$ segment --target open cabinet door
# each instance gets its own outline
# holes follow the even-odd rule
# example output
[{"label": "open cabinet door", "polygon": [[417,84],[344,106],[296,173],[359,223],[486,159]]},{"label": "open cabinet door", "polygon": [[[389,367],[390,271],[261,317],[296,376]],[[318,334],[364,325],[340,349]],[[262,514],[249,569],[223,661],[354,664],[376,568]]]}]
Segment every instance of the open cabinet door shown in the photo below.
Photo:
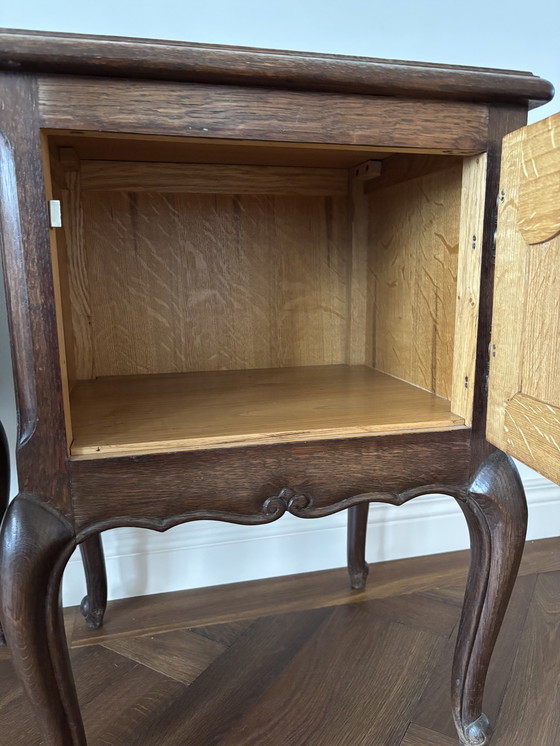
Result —
[{"label": "open cabinet door", "polygon": [[560,482],[560,114],[511,133],[504,138],[496,242],[496,269],[490,366],[487,437],[490,442],[556,482]]}]

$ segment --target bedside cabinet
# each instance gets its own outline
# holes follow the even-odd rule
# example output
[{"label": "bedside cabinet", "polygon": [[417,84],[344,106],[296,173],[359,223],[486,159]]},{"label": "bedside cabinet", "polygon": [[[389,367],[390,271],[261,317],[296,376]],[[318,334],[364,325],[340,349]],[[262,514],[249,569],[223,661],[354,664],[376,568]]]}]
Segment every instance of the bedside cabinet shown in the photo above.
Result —
[{"label": "bedside cabinet", "polygon": [[7,509],[2,528],[0,568],[4,636],[48,745],[86,744],[61,621],[60,581],[67,560],[78,543],[83,545],[89,584],[84,610],[93,626],[102,622],[105,594],[99,531],[132,525],[160,531],[197,518],[262,525],[288,512],[306,519],[349,510],[349,566],[353,587],[364,586],[367,505],[376,501],[399,505],[427,493],[447,494],[458,501],[470,528],[472,557],[452,676],[453,712],[463,746],[487,745],[491,730],[480,706],[488,664],[520,562],[526,527],[526,506],[519,478],[507,452],[559,480],[560,390],[557,374],[559,255],[557,118],[523,129],[528,108],[551,99],[551,84],[527,73],[189,44],[24,32],[0,34],[1,228],[19,418],[17,458],[20,493]]}]

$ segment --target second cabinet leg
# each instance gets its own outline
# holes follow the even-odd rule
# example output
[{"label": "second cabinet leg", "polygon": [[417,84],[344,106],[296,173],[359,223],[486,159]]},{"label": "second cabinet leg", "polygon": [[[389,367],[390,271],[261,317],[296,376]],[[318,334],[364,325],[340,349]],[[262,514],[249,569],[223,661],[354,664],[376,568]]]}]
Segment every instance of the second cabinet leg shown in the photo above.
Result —
[{"label": "second cabinet leg", "polygon": [[107,583],[106,570],[101,536],[98,534],[90,537],[80,544],[80,548],[86,580],[87,592],[81,603],[81,611],[85,618],[88,628],[95,629],[102,626],[107,602]]},{"label": "second cabinet leg", "polygon": [[365,588],[369,568],[365,560],[365,548],[369,507],[369,503],[362,503],[348,508],[347,541],[347,554],[348,570],[352,588],[357,590]]},{"label": "second cabinet leg", "polygon": [[482,711],[482,699],[489,663],[516,577],[524,545],[527,523],[527,509],[523,487],[513,461],[503,453],[497,451],[481,466],[469,487],[465,499],[458,501],[467,519],[471,542],[471,561],[454,659],[452,678],[452,698],[454,718],[462,746],[485,746],[490,742],[491,730],[488,720]]}]

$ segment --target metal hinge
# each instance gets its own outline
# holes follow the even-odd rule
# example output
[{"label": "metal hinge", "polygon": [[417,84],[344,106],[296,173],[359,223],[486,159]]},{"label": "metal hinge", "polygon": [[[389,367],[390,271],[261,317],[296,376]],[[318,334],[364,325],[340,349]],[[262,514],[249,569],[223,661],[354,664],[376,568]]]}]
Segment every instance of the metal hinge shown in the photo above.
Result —
[{"label": "metal hinge", "polygon": [[59,200],[48,200],[49,211],[50,227],[53,228],[58,228],[62,227],[61,204]]}]

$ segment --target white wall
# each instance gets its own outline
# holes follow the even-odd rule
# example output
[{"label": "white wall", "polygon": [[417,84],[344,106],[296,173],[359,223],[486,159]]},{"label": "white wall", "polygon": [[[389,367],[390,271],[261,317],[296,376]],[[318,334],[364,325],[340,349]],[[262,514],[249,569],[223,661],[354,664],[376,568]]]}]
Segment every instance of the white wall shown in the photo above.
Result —
[{"label": "white wall", "polygon": [[[210,4],[169,0],[97,0],[88,4],[67,0],[51,3],[40,0],[22,0],[0,7],[1,27],[159,38],[324,52],[527,70],[560,84],[560,59],[557,30],[560,24],[559,0],[511,0],[506,4],[479,0],[457,3],[441,0],[393,0],[389,2],[354,0],[339,2],[312,0],[215,0]],[[124,528],[105,534],[111,597],[117,597],[214,584],[340,566],[344,564],[345,516],[341,514],[319,521],[302,521],[287,515],[273,526],[241,527],[206,522],[179,527],[163,535]],[[367,558],[372,561],[466,548],[467,534],[461,514],[449,498],[422,498],[401,509],[376,505],[371,508]],[[530,538],[560,535],[560,488],[521,466],[530,505]],[[12,443],[15,435],[15,420],[3,296],[0,289],[0,418],[5,424]],[[65,603],[76,603],[81,596],[83,583],[78,558],[71,560],[65,578]],[[560,109],[557,99],[529,115],[532,122]]]}]

